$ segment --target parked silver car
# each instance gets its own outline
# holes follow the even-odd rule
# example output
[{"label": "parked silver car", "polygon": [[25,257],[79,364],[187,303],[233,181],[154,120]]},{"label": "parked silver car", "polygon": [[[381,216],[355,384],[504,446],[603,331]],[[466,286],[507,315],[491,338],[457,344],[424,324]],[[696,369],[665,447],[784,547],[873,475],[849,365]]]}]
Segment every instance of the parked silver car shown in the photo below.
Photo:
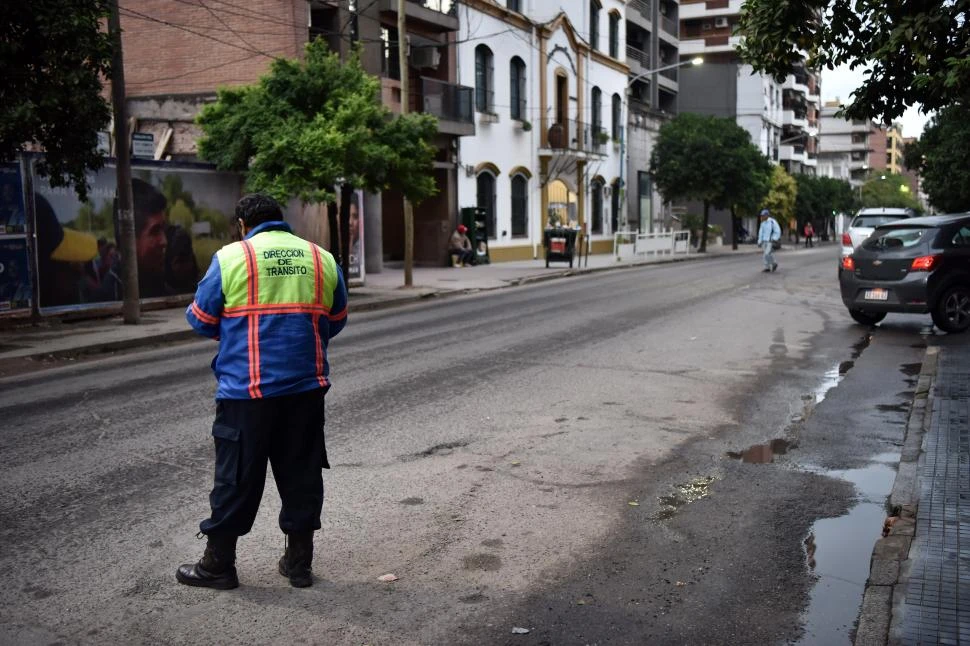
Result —
[{"label": "parked silver car", "polygon": [[873,208],[862,208],[852,219],[847,230],[841,235],[841,256],[844,257],[852,254],[853,250],[859,247],[862,242],[871,235],[876,227],[901,219],[915,217],[916,213],[912,209],[904,208],[878,207]]}]

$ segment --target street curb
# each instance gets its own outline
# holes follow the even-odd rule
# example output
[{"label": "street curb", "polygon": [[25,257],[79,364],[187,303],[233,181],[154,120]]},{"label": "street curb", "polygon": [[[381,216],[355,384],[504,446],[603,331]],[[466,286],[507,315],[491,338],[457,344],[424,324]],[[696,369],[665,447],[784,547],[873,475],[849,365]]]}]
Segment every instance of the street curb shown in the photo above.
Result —
[{"label": "street curb", "polygon": [[[402,292],[400,296],[384,299],[368,300],[355,304],[350,301],[351,312],[371,312],[409,305],[425,300],[487,292],[591,274],[650,266],[715,259],[721,257],[734,257],[733,254],[702,254],[695,253],[663,260],[656,259],[592,268],[571,268],[558,272],[507,280],[504,285],[494,287],[455,289],[417,288],[411,293]],[[192,329],[175,331],[117,341],[99,342],[51,352],[40,352],[8,358],[0,358],[0,361],[58,359],[73,358],[141,347],[162,343],[196,339],[197,335]],[[741,254],[754,252],[739,250]]]},{"label": "street curb", "polygon": [[898,643],[902,617],[901,607],[905,599],[905,592],[910,566],[909,560],[915,529],[919,495],[918,471],[923,458],[922,443],[930,424],[933,402],[932,387],[936,377],[939,355],[939,347],[928,347],[925,353],[912,404],[898,469],[889,501],[892,516],[896,517],[888,532],[874,545],[870,565],[870,574],[866,587],[854,642],[855,646],[881,646]]}]

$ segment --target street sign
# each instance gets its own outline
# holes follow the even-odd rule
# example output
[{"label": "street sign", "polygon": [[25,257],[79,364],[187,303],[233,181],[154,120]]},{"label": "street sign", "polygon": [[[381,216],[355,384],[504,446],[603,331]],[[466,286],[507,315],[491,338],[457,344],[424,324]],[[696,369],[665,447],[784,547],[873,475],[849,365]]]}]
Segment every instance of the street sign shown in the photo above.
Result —
[{"label": "street sign", "polygon": [[154,159],[154,153],[155,149],[154,140],[154,135],[150,133],[137,132],[132,134],[132,157]]}]

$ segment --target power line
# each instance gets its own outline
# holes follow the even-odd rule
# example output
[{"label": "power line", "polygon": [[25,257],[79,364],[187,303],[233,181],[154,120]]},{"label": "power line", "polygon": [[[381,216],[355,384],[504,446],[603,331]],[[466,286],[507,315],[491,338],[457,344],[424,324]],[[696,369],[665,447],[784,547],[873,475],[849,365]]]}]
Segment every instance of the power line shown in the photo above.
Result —
[{"label": "power line", "polygon": [[189,33],[199,37],[214,41],[224,45],[252,53],[275,59],[279,57],[254,48],[242,46],[228,41],[223,40],[201,32],[196,31],[187,27],[156,18],[128,8],[121,8],[121,10],[131,17],[140,18],[152,22],[157,23]]},{"label": "power line", "polygon": [[134,82],[127,82],[126,85],[129,86],[148,85],[162,81],[168,81],[180,79],[189,76],[217,69],[249,60],[261,55],[259,54],[251,54],[241,58],[202,68],[193,70],[180,74],[168,77],[164,77],[154,78],[148,81]]},{"label": "power line", "polygon": [[198,0],[200,6],[204,7],[208,13],[209,13],[221,24],[240,40],[244,44],[251,48],[256,49],[253,45],[247,41],[226,22],[222,17],[217,14],[207,5],[205,5],[204,0]]}]

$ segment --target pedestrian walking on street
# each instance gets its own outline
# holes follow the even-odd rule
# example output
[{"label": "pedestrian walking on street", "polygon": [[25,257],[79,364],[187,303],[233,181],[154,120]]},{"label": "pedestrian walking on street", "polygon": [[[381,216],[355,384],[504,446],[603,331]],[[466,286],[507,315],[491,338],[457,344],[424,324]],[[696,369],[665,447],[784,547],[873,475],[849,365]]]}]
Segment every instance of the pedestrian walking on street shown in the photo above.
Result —
[{"label": "pedestrian walking on street", "polygon": [[763,260],[764,266],[763,273],[772,272],[776,270],[778,266],[774,258],[775,243],[779,242],[782,234],[781,229],[778,223],[771,215],[768,208],[761,210],[760,217],[760,224],[758,236],[758,243],[763,249]]},{"label": "pedestrian walking on street", "polygon": [[813,239],[815,234],[813,224],[809,221],[804,224],[805,248],[813,248],[814,246]]},{"label": "pedestrian walking on street", "polygon": [[324,397],[330,386],[327,344],[346,325],[347,293],[343,276],[331,253],[295,235],[284,221],[281,206],[269,196],[254,194],[241,198],[235,212],[242,239],[217,251],[185,315],[197,333],[220,341],[213,367],[217,381],[215,420],[212,429],[215,446],[215,476],[210,498],[211,516],[200,523],[200,535],[208,537],[204,554],[197,563],[179,566],[175,577],[182,584],[228,590],[239,586],[235,563],[237,538],[251,531],[261,499],[269,460],[282,502],[279,525],[285,535],[284,552],[277,569],[295,587],[312,586],[313,531],[320,529],[323,498],[322,468],[329,468],[324,437]]}]

